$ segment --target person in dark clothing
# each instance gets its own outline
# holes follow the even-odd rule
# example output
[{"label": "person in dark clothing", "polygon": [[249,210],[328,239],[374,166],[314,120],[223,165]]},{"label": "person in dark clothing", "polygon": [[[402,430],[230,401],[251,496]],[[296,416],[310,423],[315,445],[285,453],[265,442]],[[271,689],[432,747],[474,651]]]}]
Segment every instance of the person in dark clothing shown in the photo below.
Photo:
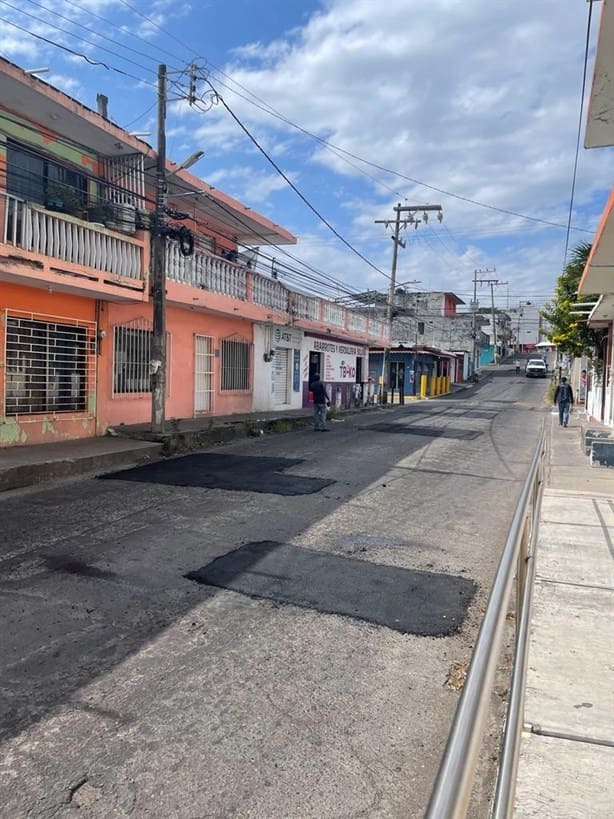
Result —
[{"label": "person in dark clothing", "polygon": [[566,377],[562,377],[560,383],[557,387],[554,396],[554,404],[558,405],[559,417],[559,425],[567,427],[569,419],[570,410],[574,402],[572,388],[567,382]]},{"label": "person in dark clothing", "polygon": [[326,412],[327,408],[330,404],[330,399],[325,384],[321,381],[320,374],[316,373],[314,376],[314,380],[310,385],[309,389],[311,390],[313,396],[314,412],[314,431],[328,431],[326,424]]}]

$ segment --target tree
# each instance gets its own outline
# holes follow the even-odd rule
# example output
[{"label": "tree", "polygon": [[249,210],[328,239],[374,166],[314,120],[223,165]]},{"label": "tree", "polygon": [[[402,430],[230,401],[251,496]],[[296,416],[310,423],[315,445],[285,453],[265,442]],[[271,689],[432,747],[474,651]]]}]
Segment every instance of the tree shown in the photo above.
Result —
[{"label": "tree", "polygon": [[572,250],[564,272],[557,280],[554,299],[545,305],[541,314],[550,323],[550,330],[547,334],[549,339],[561,351],[573,357],[587,356],[592,357],[598,342],[595,333],[587,326],[586,315],[571,313],[578,310],[579,303],[598,300],[596,296],[583,296],[579,302],[577,292],[579,284],[591,250],[591,244],[582,241]]}]

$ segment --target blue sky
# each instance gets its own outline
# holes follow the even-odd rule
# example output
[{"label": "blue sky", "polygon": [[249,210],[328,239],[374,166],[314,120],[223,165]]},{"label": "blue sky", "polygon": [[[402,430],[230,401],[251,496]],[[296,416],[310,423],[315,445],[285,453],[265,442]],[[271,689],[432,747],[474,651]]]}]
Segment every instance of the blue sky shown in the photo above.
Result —
[{"label": "blue sky", "polygon": [[[588,4],[582,0],[519,0],[497,4],[489,0],[431,0],[427,3],[386,0],[211,0],[199,3],[129,0],[0,0],[1,54],[24,68],[46,65],[52,70],[43,78],[95,109],[98,91],[109,96],[109,116],[122,127],[153,132],[147,139],[155,148],[156,74],[159,61],[180,73],[193,58],[230,109],[312,205],[348,244],[344,244],[305,204],[250,141],[222,104],[208,107],[205,81],[198,85],[204,101],[196,110],[179,101],[169,105],[167,154],[178,162],[198,148],[207,154],[191,171],[292,231],[299,240],[291,255],[338,282],[338,287],[318,286],[326,297],[364,289],[387,289],[393,244],[375,219],[393,218],[393,204],[442,204],[445,221],[430,220],[407,232],[407,247],[399,251],[398,280],[415,289],[450,289],[469,301],[474,269],[496,269],[500,306],[548,299],[563,263],[584,62]],[[591,239],[614,178],[612,149],[580,150],[570,245]],[[111,71],[35,38],[10,23],[110,66]],[[589,91],[594,47],[601,4],[594,4],[587,82]],[[314,282],[293,277],[288,284],[315,287]],[[179,89],[186,87],[185,75],[172,74]],[[283,252],[268,249],[266,253],[284,260]]]}]

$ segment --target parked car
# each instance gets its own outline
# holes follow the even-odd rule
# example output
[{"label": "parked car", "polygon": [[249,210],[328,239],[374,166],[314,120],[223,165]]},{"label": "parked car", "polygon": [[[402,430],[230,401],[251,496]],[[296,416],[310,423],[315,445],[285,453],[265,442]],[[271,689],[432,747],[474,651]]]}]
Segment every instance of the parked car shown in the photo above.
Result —
[{"label": "parked car", "polygon": [[525,372],[525,377],[539,377],[546,378],[547,374],[547,368],[545,362],[541,359],[529,359],[526,365]]}]

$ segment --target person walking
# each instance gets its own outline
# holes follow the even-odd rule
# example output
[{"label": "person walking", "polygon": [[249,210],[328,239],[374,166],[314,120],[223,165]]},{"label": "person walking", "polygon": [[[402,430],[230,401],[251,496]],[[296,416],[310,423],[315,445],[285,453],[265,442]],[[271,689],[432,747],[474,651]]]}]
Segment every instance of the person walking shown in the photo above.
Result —
[{"label": "person walking", "polygon": [[320,374],[317,372],[314,376],[314,380],[310,385],[309,389],[311,390],[313,396],[314,412],[314,431],[328,431],[326,424],[326,414],[327,408],[330,404],[330,399],[325,384],[321,381]]},{"label": "person walking", "polygon": [[554,399],[554,404],[558,405],[559,417],[559,426],[567,427],[571,408],[574,402],[572,388],[567,382],[567,377],[562,377],[560,383],[555,390]]}]

